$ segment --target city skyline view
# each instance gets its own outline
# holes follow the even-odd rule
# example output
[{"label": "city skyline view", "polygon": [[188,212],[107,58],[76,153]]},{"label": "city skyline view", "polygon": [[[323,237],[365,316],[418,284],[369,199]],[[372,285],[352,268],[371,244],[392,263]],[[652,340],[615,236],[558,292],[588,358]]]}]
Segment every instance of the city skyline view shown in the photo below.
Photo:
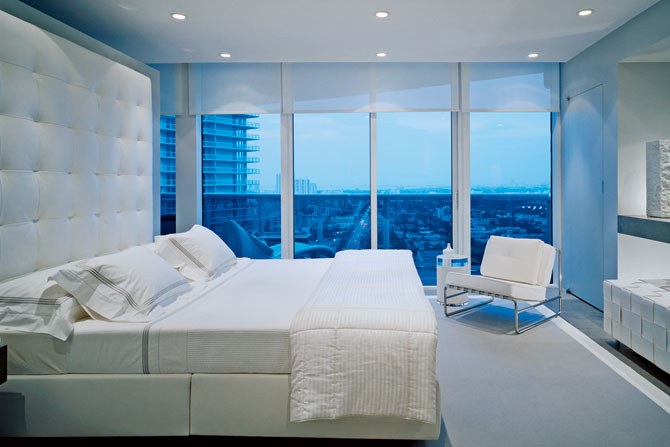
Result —
[{"label": "city skyline view", "polygon": [[[550,189],[550,146],[548,113],[471,112],[471,167],[471,187],[474,193],[496,193],[495,189],[506,188],[514,192],[531,191],[543,186],[547,193]],[[407,113],[378,113],[377,119],[380,126],[387,122],[384,133],[378,130],[378,153],[389,147],[413,148],[389,160],[378,156],[378,169],[381,174],[378,179],[378,192],[395,191],[399,188],[450,192],[452,187],[443,185],[451,182],[451,114],[447,112],[411,112]],[[298,129],[296,143],[301,151],[300,158],[294,156],[294,178],[308,180],[318,186],[317,194],[332,191],[369,192],[368,170],[349,171],[350,160],[365,160],[369,167],[369,119],[367,113],[331,113],[327,114],[295,114]],[[279,114],[266,114],[253,118],[260,126],[253,132],[260,137],[255,143],[260,146],[260,162],[254,165],[261,171],[251,178],[259,179],[261,193],[276,193],[276,177],[279,173],[281,156]],[[446,167],[442,175],[431,168],[437,164]],[[418,164],[411,161],[418,150],[421,157]],[[347,172],[346,181],[338,177],[340,172]],[[423,139],[428,140],[433,144],[419,145]],[[324,153],[337,155],[324,160]],[[515,159],[518,163],[509,163],[509,159]],[[309,171],[310,176],[300,175]]]},{"label": "city skyline view", "polygon": [[[377,247],[381,249],[406,249],[412,252],[417,271],[424,285],[436,285],[435,260],[447,243],[453,243],[451,112],[412,113],[378,113],[374,121],[376,140],[377,211],[376,228],[372,228],[370,132],[371,121],[368,113],[326,113],[294,115],[293,140],[294,176],[294,239],[296,256],[309,256],[310,248],[323,247],[331,253],[346,249],[372,248],[372,231],[377,231]],[[549,113],[481,113],[470,113],[470,176],[471,180],[470,241],[472,273],[477,274],[486,242],[492,234],[540,239],[551,243],[551,125]],[[279,115],[207,115],[202,117],[203,224],[219,234],[227,220],[233,220],[252,235],[275,249],[266,251],[279,256],[281,240],[281,140]],[[161,200],[166,232],[170,230],[170,213],[174,214],[175,169],[174,118],[162,117],[161,122]]]}]

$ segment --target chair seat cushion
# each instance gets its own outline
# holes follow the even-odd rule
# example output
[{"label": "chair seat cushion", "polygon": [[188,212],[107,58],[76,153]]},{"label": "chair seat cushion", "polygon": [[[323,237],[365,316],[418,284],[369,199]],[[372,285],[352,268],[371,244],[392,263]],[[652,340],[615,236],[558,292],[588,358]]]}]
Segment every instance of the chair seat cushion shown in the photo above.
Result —
[{"label": "chair seat cushion", "polygon": [[483,276],[472,275],[454,272],[447,272],[446,283],[449,286],[466,288],[488,294],[497,295],[519,300],[532,301],[544,301],[546,298],[546,287],[515,282]]}]

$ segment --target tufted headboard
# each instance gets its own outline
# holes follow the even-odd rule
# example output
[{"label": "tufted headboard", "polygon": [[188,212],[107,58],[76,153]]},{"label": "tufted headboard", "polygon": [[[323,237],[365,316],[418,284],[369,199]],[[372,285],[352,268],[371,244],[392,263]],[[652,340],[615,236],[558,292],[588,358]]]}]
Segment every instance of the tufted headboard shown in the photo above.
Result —
[{"label": "tufted headboard", "polygon": [[146,76],[8,14],[0,10],[0,280],[76,260],[112,252],[151,241],[153,233],[152,166],[152,120],[151,81]]}]

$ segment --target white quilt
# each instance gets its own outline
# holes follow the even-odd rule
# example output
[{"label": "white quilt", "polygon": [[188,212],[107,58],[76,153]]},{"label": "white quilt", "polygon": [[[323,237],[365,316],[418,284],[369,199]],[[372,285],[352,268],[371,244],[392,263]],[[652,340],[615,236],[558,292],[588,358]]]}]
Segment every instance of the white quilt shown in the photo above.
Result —
[{"label": "white quilt", "polygon": [[311,298],[293,319],[290,331],[290,340],[292,375],[291,382],[291,421],[340,418],[351,416],[388,416],[434,423],[436,412],[436,380],[435,376],[437,333],[436,317],[424,293],[409,250],[362,250],[339,252]]}]

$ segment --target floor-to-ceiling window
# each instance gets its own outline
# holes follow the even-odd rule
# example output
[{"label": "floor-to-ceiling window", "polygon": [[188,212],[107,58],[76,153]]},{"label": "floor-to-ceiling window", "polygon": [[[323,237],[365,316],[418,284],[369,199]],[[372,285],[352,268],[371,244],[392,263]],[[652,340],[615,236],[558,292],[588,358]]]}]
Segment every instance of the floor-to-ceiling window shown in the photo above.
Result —
[{"label": "floor-to-ceiling window", "polygon": [[[450,241],[459,252],[471,254],[473,270],[477,274],[486,241],[491,234],[540,238],[551,243],[551,114],[558,110],[558,64],[485,63],[349,64],[290,63],[286,64],[194,64],[188,67],[196,82],[188,84],[188,114],[202,116],[203,223],[214,229],[231,219],[269,245],[293,245],[296,257],[336,252],[348,248],[402,248],[411,250],[421,279],[425,285],[435,284],[435,257]],[[169,180],[164,174],[162,193],[167,191]],[[184,167],[198,175],[198,166]],[[452,202],[451,189],[459,193]]]},{"label": "floor-to-ceiling window", "polygon": [[335,252],[346,249],[359,249],[370,248],[370,184],[369,113],[312,113],[314,114],[295,114],[293,131],[294,149],[294,232],[296,257],[307,256],[307,245],[320,245],[329,247]]},{"label": "floor-to-ceiling window", "polygon": [[176,151],[175,128],[175,115],[161,115],[160,120],[160,228],[160,234],[167,234],[175,232],[176,200]]},{"label": "floor-to-ceiling window", "polygon": [[448,243],[452,243],[451,146],[451,114],[446,112],[409,113],[377,113],[377,139],[378,249],[407,249],[412,251],[415,265],[424,285],[436,285],[436,257]]},{"label": "floor-to-ceiling window", "polygon": [[471,201],[471,256],[473,273],[478,273],[486,242],[491,235],[541,239],[548,243],[552,243],[551,194],[551,114],[547,112],[482,112],[470,114],[470,165]]},{"label": "floor-to-ceiling window", "polygon": [[256,115],[252,114],[235,114],[231,115],[202,115],[202,165],[203,225],[220,235],[223,231],[222,223],[233,219],[243,228],[270,246],[280,243],[281,235],[280,220],[280,120],[277,114]]}]

